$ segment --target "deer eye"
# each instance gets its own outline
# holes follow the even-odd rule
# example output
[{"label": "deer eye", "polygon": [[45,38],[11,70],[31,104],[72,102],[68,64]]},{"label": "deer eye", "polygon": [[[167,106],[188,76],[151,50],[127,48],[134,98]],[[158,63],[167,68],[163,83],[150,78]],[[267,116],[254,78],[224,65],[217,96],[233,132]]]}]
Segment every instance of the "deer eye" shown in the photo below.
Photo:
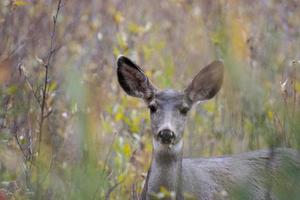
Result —
[{"label": "deer eye", "polygon": [[180,108],[180,113],[184,115],[186,115],[188,113],[189,109],[189,107],[185,106],[184,106]]},{"label": "deer eye", "polygon": [[151,113],[155,113],[157,110],[157,106],[153,104],[151,104],[147,107],[149,107]]}]

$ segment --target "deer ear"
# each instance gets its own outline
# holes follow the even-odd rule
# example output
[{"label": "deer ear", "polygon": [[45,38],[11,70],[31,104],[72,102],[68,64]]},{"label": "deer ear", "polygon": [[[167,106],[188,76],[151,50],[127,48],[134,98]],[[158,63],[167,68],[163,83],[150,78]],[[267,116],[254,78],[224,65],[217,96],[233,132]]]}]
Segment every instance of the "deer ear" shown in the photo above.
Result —
[{"label": "deer ear", "polygon": [[190,102],[195,103],[206,100],[210,99],[216,95],[220,89],[223,81],[223,76],[224,66],[222,62],[220,61],[215,61],[205,67],[199,72],[188,86],[184,91],[185,94],[187,98]]},{"label": "deer ear", "polygon": [[146,76],[141,68],[129,59],[124,56],[119,56],[117,60],[117,73],[119,84],[128,95],[140,98],[143,98],[144,100],[148,100],[152,98],[154,93],[156,90],[155,86],[150,82],[147,76]]}]

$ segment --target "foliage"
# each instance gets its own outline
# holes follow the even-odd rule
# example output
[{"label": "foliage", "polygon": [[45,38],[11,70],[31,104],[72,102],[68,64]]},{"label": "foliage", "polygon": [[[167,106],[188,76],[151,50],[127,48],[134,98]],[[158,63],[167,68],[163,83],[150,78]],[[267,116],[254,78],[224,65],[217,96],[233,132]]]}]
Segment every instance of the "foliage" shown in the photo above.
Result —
[{"label": "foliage", "polygon": [[[10,199],[133,199],[140,193],[151,158],[151,135],[148,112],[143,102],[125,95],[117,83],[115,71],[117,54],[127,55],[141,65],[152,81],[161,88],[170,88],[183,89],[196,73],[204,66],[215,59],[222,59],[225,64],[225,79],[221,91],[215,99],[198,106],[191,112],[185,135],[185,156],[215,156],[263,148],[284,147],[300,148],[300,62],[299,58],[300,38],[299,26],[300,18],[300,4],[297,0],[285,1],[242,1],[236,0],[224,1],[196,0],[140,1],[99,1],[95,0],[83,1],[78,0],[62,1],[62,6],[55,25],[52,16],[56,15],[58,1],[14,0],[2,0],[0,4],[0,128],[0,198],[5,195]],[[45,79],[45,68],[51,44],[51,35],[54,25],[56,29],[54,38],[53,55],[50,63],[45,102],[45,119],[40,130],[42,93]],[[299,173],[287,168],[287,180],[299,177]],[[243,187],[237,193],[237,199],[246,199]],[[39,135],[42,131],[43,136],[39,150]],[[298,194],[288,194],[290,199],[296,198]]]}]

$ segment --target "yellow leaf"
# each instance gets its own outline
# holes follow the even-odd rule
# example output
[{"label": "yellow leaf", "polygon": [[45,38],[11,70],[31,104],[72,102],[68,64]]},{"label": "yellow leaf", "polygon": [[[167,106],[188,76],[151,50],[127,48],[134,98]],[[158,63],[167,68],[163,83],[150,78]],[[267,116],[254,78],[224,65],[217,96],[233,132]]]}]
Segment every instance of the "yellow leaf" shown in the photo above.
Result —
[{"label": "yellow leaf", "polygon": [[272,111],[268,111],[268,117],[271,121],[273,118],[273,112]]},{"label": "yellow leaf", "polygon": [[120,174],[118,177],[118,181],[120,182],[124,180],[125,176],[124,174]]},{"label": "yellow leaf", "polygon": [[139,33],[143,32],[144,28],[135,23],[129,23],[128,28],[130,32],[138,34]]},{"label": "yellow leaf", "polygon": [[147,76],[148,77],[152,77],[153,73],[151,70],[146,70],[145,73]]},{"label": "yellow leaf", "polygon": [[120,24],[124,19],[124,18],[121,13],[122,12],[116,11],[114,15],[114,21],[118,24]]},{"label": "yellow leaf", "polygon": [[53,92],[57,87],[57,83],[55,81],[51,81],[53,82],[50,82],[48,89],[49,92]]},{"label": "yellow leaf", "polygon": [[114,47],[113,52],[114,56],[116,57],[120,55],[120,50],[116,47]]},{"label": "yellow leaf", "polygon": [[120,112],[116,114],[115,119],[117,121],[121,121],[119,120],[123,119],[123,113],[120,113]]},{"label": "yellow leaf", "polygon": [[127,142],[124,146],[124,153],[128,158],[131,154],[131,147]]},{"label": "yellow leaf", "polygon": [[16,6],[25,6],[30,5],[30,2],[20,0],[16,0],[12,3]]},{"label": "yellow leaf", "polygon": [[214,101],[210,101],[208,102],[204,104],[203,103],[203,107],[207,112],[211,113],[215,112],[216,108],[215,106],[215,102]]},{"label": "yellow leaf", "polygon": [[295,84],[295,90],[298,92],[300,92],[300,82],[298,80]]}]

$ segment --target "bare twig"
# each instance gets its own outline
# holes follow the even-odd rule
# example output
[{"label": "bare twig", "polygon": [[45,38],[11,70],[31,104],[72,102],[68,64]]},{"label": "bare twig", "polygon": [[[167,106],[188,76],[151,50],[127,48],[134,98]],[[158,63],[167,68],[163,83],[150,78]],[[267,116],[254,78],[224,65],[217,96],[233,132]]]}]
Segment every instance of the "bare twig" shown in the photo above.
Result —
[{"label": "bare twig", "polygon": [[52,57],[53,57],[56,50],[56,48],[54,48],[54,42],[56,31],[56,27],[58,15],[61,7],[61,4],[62,0],[59,0],[55,16],[53,16],[53,27],[51,35],[50,46],[50,47],[46,63],[44,64],[45,70],[44,85],[42,92],[41,108],[40,119],[39,123],[38,148],[37,152],[40,153],[40,150],[43,132],[43,126],[45,118],[45,113],[44,115],[46,105],[47,93],[48,84],[48,80],[49,66],[50,66]]},{"label": "bare twig", "polygon": [[48,118],[52,112],[54,110],[49,110],[44,116],[44,118]]},{"label": "bare twig", "polygon": [[[61,8],[61,4],[62,0],[59,0],[57,6],[56,13],[53,17],[53,27],[50,38],[50,46],[46,60],[46,62],[42,64],[45,69],[44,84],[43,82],[42,96],[40,108],[39,126],[38,133],[38,137],[37,152],[39,156],[40,154],[42,140],[44,120],[48,117],[49,117],[50,113],[45,113],[47,107],[46,102],[48,94],[49,73],[49,68],[51,64],[51,61],[55,53],[58,48],[54,47],[54,43],[56,32],[56,28],[58,15]],[[41,196],[41,184],[48,175],[49,174],[52,167],[53,162],[53,158],[50,164],[49,171],[47,171],[46,176],[42,179],[41,180],[40,173],[40,166],[37,167],[37,181],[36,194],[36,199],[39,199]]]}]

